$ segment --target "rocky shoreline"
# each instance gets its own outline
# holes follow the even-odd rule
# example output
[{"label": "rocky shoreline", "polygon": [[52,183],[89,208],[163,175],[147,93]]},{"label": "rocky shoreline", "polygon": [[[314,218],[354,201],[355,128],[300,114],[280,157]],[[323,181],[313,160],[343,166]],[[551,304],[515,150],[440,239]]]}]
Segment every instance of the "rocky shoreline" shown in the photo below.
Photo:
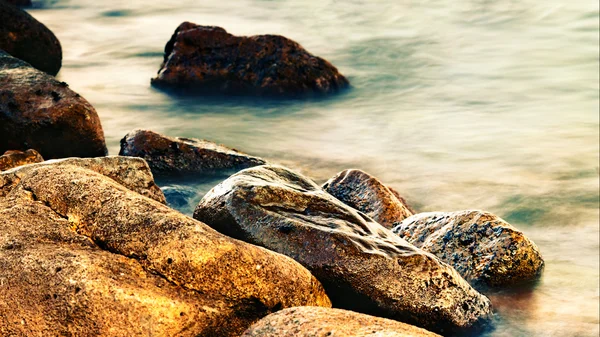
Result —
[{"label": "rocky shoreline", "polygon": [[[396,191],[366,172],[356,169],[343,170],[321,186],[293,170],[208,140],[173,137],[146,130],[134,130],[123,137],[119,156],[108,156],[99,116],[87,100],[53,77],[61,67],[60,43],[48,29],[20,9],[0,0],[0,17],[17,17],[19,26],[0,20],[0,30],[9,39],[0,39],[0,155],[0,217],[0,335],[197,336],[362,336],[369,333],[382,336],[459,336],[493,328],[493,308],[485,292],[535,281],[542,273],[544,262],[537,246],[519,230],[489,212],[474,210],[445,213],[419,213]],[[280,36],[235,37],[219,27],[200,26],[185,21],[177,29],[165,48],[165,60],[152,85],[229,95],[286,96],[334,94],[350,85],[332,64],[307,52],[297,43]],[[155,184],[154,176],[199,176],[213,172],[234,172],[205,195],[190,218],[170,208],[161,189]],[[54,37],[57,48],[39,51],[30,44],[42,46]],[[41,54],[52,66],[36,61]]]}]

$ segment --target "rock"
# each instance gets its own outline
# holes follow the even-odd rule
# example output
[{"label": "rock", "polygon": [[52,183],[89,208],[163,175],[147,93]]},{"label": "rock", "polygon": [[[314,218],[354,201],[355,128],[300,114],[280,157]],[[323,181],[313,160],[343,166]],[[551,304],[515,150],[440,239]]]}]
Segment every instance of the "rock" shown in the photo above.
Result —
[{"label": "rock", "polygon": [[36,68],[49,74],[54,76],[58,73],[61,67],[62,59],[62,51],[60,43],[53,33],[44,25],[27,13],[13,5],[22,6],[31,5],[30,1],[13,0],[8,3],[0,0],[0,49],[5,51],[13,56],[29,63]]},{"label": "rock", "polygon": [[349,169],[339,173],[324,184],[323,189],[347,205],[364,213],[383,226],[392,229],[394,225],[408,217],[413,215],[413,211],[407,204],[405,200],[395,191],[387,187],[376,178],[363,171],[355,169]]},{"label": "rock", "polygon": [[262,35],[249,37],[232,35],[219,27],[197,25],[185,21],[177,28],[170,41],[166,44],[164,61],[156,78],[152,79],[152,84],[159,87],[192,89],[199,92],[267,96],[289,96],[333,93],[349,86],[348,81],[335,67],[325,60],[312,55],[297,43],[282,36],[274,35]]},{"label": "rock", "polygon": [[172,138],[147,130],[134,130],[126,135],[121,141],[121,149],[119,154],[123,156],[139,157],[145,159],[155,174],[182,174],[203,173],[226,169],[242,169],[266,163],[262,159],[245,154],[236,150],[225,147],[209,141],[189,138]]},{"label": "rock", "polygon": [[312,181],[283,167],[264,165],[240,171],[209,191],[200,202],[193,216],[226,235],[252,243],[291,257],[309,269],[324,286],[335,307],[391,318],[426,328],[433,331],[461,332],[486,321],[490,314],[490,304],[488,299],[471,288],[453,268],[438,260],[435,256],[417,249],[368,217],[344,204],[324,191]]},{"label": "rock", "polygon": [[[4,1],[15,6],[21,6],[19,7],[31,6],[32,4],[31,0],[3,0],[3,1]],[[0,2],[2,1],[0,0]]]},{"label": "rock", "polygon": [[[22,176],[31,172],[41,167],[50,166],[54,167],[75,166],[87,169],[101,174],[117,182],[132,191],[164,204],[166,203],[164,194],[154,181],[153,176],[147,164],[144,160],[137,158],[110,156],[111,157],[87,158],[69,158],[46,161],[42,163],[19,168],[3,174],[0,178],[0,188],[4,186],[4,190],[8,191],[7,185],[14,186],[20,182]],[[0,190],[0,196],[4,196],[2,190]]]},{"label": "rock", "polygon": [[4,171],[16,167],[33,163],[43,162],[44,160],[40,154],[34,150],[30,149],[24,152],[20,151],[6,151],[0,158],[0,171]]},{"label": "rock", "polygon": [[500,218],[488,212],[470,210],[457,212],[436,212],[416,214],[402,221],[393,231],[400,236],[416,246],[437,256],[442,260],[451,265],[468,281],[478,288],[504,286],[531,281],[537,278],[543,269],[544,263],[538,247],[521,232]]},{"label": "rock", "polygon": [[296,307],[282,310],[269,315],[256,323],[245,332],[241,337],[305,337],[324,336],[347,337],[375,337],[379,336],[394,337],[442,337],[429,331],[406,324],[391,320],[367,315],[345,310],[314,307]]},{"label": "rock", "polygon": [[94,157],[103,156],[107,154],[103,131],[98,115],[92,106],[84,99],[76,93],[69,89],[66,83],[58,81],[53,77],[33,68],[28,64],[5,53],[0,50],[0,153],[9,150],[20,150],[35,149],[46,159],[70,157]]},{"label": "rock", "polygon": [[[319,283],[306,269],[287,257],[223,236],[202,223],[187,217],[157,202],[144,197],[93,171],[70,165],[41,165],[33,169],[23,167],[18,184],[0,185],[6,196],[0,199],[0,282],[0,334],[36,335],[121,336],[141,335],[172,336],[238,336],[258,319],[274,311],[293,306],[329,306],[330,302]],[[18,168],[7,173],[14,175]]]}]

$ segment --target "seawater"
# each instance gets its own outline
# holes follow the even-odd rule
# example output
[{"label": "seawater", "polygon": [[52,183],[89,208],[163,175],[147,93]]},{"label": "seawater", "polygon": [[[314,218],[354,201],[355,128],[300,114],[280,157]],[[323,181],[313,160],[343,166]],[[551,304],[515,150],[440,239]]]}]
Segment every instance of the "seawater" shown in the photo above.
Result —
[{"label": "seawater", "polygon": [[[489,294],[497,313],[495,328],[485,336],[599,336],[599,5],[597,1],[471,0],[440,1],[436,0],[235,0],[125,1],[57,0],[36,2],[30,13],[49,27],[59,37],[64,51],[63,67],[58,76],[97,107],[111,154],[118,154],[119,140],[133,128],[147,128],[169,135],[209,139],[288,166],[321,182],[345,168],[362,168],[401,192],[418,211],[489,210],[517,226],[539,245],[547,265],[536,287]],[[164,45],[182,21],[221,26],[235,35],[281,34],[302,44],[307,50],[332,62],[352,82],[352,89],[340,95],[318,100],[275,101],[197,97],[175,97],[149,87],[162,61]],[[159,180],[175,207],[189,214],[203,194],[227,176],[199,176],[186,180]]]}]

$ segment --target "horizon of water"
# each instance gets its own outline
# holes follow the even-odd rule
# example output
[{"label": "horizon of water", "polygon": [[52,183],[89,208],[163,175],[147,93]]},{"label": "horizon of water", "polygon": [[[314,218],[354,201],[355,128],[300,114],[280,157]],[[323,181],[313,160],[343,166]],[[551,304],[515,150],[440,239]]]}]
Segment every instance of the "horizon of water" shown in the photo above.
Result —
[{"label": "horizon of water", "polygon": [[[38,8],[27,10],[56,34],[63,47],[63,67],[58,77],[93,104],[101,118],[110,154],[117,155],[121,138],[134,128],[146,128],[172,136],[204,138],[289,166],[321,183],[345,168],[361,168],[398,190],[419,212],[482,209],[495,213],[516,226],[537,243],[546,261],[545,272],[534,289],[514,289],[489,295],[497,311],[496,328],[485,336],[599,336],[599,235],[599,141],[599,3],[592,1],[516,1],[462,0],[450,2],[435,0],[390,1],[328,0],[284,1],[280,0],[180,1],[173,5],[162,1],[33,1]],[[352,88],[342,94],[319,100],[270,101],[232,98],[178,97],[150,88],[150,80],[160,68],[164,46],[177,26],[183,21],[220,26],[236,35],[281,34],[302,44],[308,51],[331,61],[351,82]],[[180,197],[172,205],[188,215],[203,194],[227,176],[221,175],[196,177],[191,180],[157,179],[167,194]]]}]

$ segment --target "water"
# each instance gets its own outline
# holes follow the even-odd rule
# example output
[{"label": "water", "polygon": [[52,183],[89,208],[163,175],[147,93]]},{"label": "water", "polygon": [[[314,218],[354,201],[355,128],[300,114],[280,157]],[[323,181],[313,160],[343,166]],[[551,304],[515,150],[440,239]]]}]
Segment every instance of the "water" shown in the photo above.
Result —
[{"label": "water", "polygon": [[[496,329],[486,336],[599,336],[599,10],[597,1],[471,0],[444,1],[434,0],[309,0],[149,1],[54,0],[30,12],[55,32],[64,47],[63,67],[58,77],[89,100],[99,112],[111,154],[118,154],[118,140],[133,128],[147,128],[170,135],[210,139],[289,166],[321,182],[345,168],[356,167],[370,172],[398,190],[420,211],[449,211],[474,208],[492,211],[521,229],[539,245],[547,264],[543,277],[534,289],[521,289],[490,295],[497,312]],[[307,50],[332,62],[352,81],[352,90],[329,99],[285,102],[173,97],[151,88],[149,82],[159,68],[165,44],[181,21],[220,26],[237,35],[272,33],[284,35],[301,43]],[[184,198],[172,199],[178,209],[190,213],[198,199],[223,177],[204,177],[194,181],[159,180],[171,196],[175,189],[185,189]]]}]

